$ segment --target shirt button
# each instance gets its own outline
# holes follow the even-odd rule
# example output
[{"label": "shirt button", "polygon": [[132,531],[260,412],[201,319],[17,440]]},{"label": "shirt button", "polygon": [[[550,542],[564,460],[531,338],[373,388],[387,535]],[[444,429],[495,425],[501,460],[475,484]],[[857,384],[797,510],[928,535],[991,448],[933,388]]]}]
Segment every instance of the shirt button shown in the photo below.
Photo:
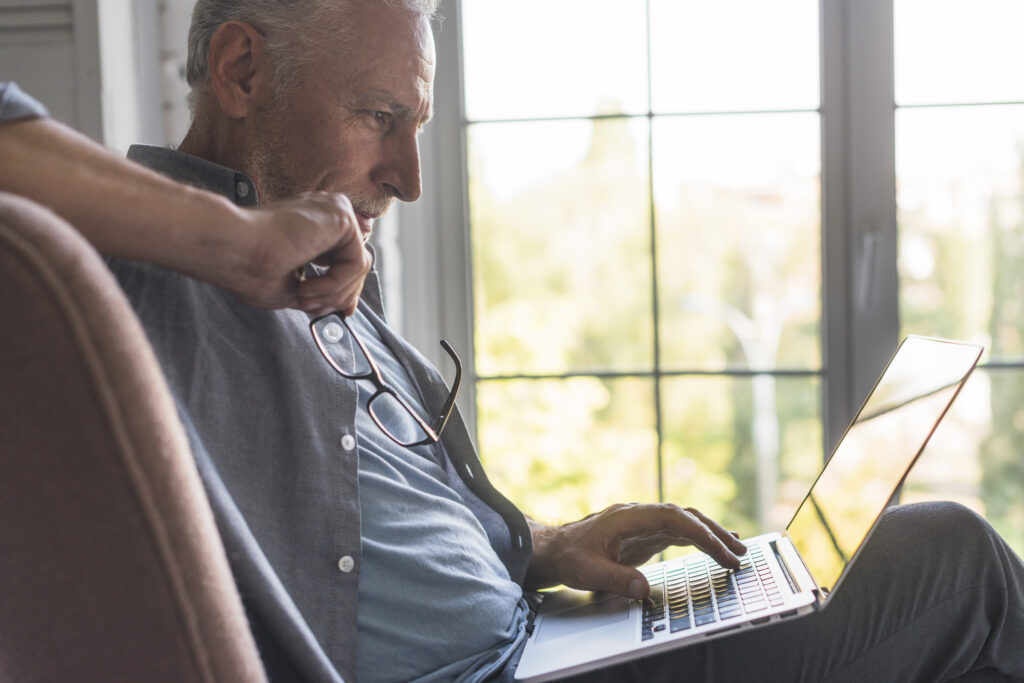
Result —
[{"label": "shirt button", "polygon": [[236,185],[236,191],[239,197],[244,198],[249,195],[250,189],[247,183],[243,181],[238,181]]},{"label": "shirt button", "polygon": [[340,558],[338,562],[338,567],[341,572],[346,573],[351,572],[354,568],[355,564],[354,559],[350,556],[347,555]]},{"label": "shirt button", "polygon": [[344,329],[339,323],[331,322],[323,326],[322,333],[324,340],[330,343],[336,343],[341,340],[344,334]]},{"label": "shirt button", "polygon": [[341,445],[344,450],[348,452],[353,450],[356,445],[356,441],[354,437],[350,434],[345,434],[341,440]]}]

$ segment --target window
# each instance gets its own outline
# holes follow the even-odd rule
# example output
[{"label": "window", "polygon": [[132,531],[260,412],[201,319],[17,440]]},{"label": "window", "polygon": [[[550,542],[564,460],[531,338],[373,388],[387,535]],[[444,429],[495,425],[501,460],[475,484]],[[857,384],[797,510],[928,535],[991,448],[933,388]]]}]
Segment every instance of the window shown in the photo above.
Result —
[{"label": "window", "polygon": [[[406,335],[428,350],[442,334],[472,349],[465,414],[476,428],[482,456],[496,483],[526,511],[545,520],[567,520],[619,500],[670,500],[696,506],[743,533],[781,527],[904,332],[981,340],[993,350],[915,472],[905,498],[953,497],[983,511],[1020,549],[1024,541],[1024,473],[1014,447],[1024,426],[1018,343],[1016,241],[1024,245],[1018,143],[1024,122],[1011,65],[1022,63],[1013,36],[981,32],[984,50],[933,31],[937,21],[957,36],[977,26],[1013,26],[1014,2],[938,3],[919,0],[818,0],[687,2],[676,0],[517,2],[466,0],[446,5],[447,22],[438,35],[437,118],[422,143],[428,197],[402,212]],[[986,68],[995,89],[981,92],[975,73]],[[948,132],[938,150],[934,129]],[[968,156],[955,156],[954,137]],[[962,203],[949,205],[951,186]]]},{"label": "window", "polygon": [[1013,0],[986,0],[968,5],[951,1],[897,0],[895,4],[895,121],[897,204],[899,235],[899,299],[901,328],[905,331],[926,327],[943,336],[973,339],[987,346],[984,369],[973,378],[926,458],[916,470],[903,496],[908,499],[940,493],[979,509],[1020,549],[1024,544],[1024,316],[1024,87],[1019,70],[1024,50],[1012,32],[1024,19],[1024,6]]}]

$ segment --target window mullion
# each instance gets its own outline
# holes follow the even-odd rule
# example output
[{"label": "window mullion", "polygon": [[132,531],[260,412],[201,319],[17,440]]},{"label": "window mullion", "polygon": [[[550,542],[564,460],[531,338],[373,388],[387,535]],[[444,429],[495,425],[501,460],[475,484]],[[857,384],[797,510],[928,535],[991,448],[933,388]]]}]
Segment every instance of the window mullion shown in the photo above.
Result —
[{"label": "window mullion", "polygon": [[448,366],[438,342],[443,337],[449,340],[462,359],[465,377],[458,400],[460,410],[474,439],[476,435],[475,360],[473,341],[473,298],[471,284],[471,249],[469,232],[464,119],[461,70],[461,0],[446,3],[445,21],[441,29],[434,32],[437,59],[434,92],[435,117],[420,137],[421,166],[424,182],[421,200],[398,206],[401,252],[402,334],[442,371]]},{"label": "window mullion", "polygon": [[826,385],[825,408],[825,438],[828,453],[869,391],[896,345],[899,335],[896,220],[893,67],[893,0],[822,0],[823,222]]}]

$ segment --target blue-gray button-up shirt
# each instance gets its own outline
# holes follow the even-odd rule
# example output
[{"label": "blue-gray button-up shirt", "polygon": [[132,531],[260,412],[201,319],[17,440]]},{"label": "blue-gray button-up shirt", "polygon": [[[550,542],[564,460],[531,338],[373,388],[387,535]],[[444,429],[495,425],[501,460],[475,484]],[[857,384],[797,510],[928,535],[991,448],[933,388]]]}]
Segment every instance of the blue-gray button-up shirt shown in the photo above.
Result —
[{"label": "blue-gray button-up shirt", "polygon": [[14,82],[0,82],[0,123],[29,118],[43,117],[48,115],[46,108],[36,100],[22,91]]},{"label": "blue-gray button-up shirt", "polygon": [[[228,292],[168,270],[141,264],[111,260],[111,267],[140,317],[177,401],[268,675],[284,680],[356,679],[358,590],[361,566],[361,530],[357,449],[351,448],[356,434],[357,383],[341,381],[323,359],[308,333],[309,317],[295,310],[273,311],[245,307]],[[531,550],[530,533],[524,516],[489,483],[459,415],[454,415],[442,438],[453,488],[471,493],[464,497],[512,580],[522,583]],[[256,189],[246,175],[172,150],[134,146],[128,157],[170,176],[225,195],[240,204],[256,203]],[[418,388],[428,411],[438,411],[448,391],[436,369],[387,327],[375,272],[365,282],[359,308]]]}]

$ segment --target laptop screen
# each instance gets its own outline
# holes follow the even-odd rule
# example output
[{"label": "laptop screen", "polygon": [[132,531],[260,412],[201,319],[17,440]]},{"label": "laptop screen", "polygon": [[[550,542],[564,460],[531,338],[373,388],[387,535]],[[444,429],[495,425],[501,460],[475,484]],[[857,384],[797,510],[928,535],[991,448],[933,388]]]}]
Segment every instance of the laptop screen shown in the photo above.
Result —
[{"label": "laptop screen", "polygon": [[979,359],[982,350],[979,346],[909,336],[901,345],[789,524],[787,534],[802,557],[816,583],[830,595],[855,554],[903,480]]}]

